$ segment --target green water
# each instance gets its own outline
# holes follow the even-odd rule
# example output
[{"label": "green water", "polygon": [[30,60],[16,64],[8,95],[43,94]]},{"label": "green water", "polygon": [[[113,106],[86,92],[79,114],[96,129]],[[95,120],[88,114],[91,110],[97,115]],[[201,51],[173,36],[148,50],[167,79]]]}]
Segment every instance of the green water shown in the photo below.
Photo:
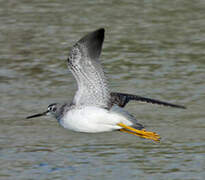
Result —
[{"label": "green water", "polygon": [[[175,1],[151,0],[137,1],[133,0],[123,1],[88,1],[44,0],[26,1],[21,0],[17,1],[0,1],[0,97],[1,101],[0,110],[0,180],[63,179],[87,179],[100,179],[181,180],[205,180],[205,175],[205,110],[205,19],[205,4],[204,0],[192,1]],[[156,143],[119,132],[92,134],[74,133],[60,127],[54,118],[41,118],[30,120],[25,119],[26,116],[46,110],[48,104],[71,100],[76,89],[76,83],[71,73],[67,71],[66,60],[70,48],[76,41],[89,32],[101,27],[105,27],[106,31],[105,41],[101,58],[105,71],[109,79],[110,88],[114,91],[127,92],[180,104],[187,106],[188,110],[183,110],[138,103],[130,103],[127,108],[147,129],[158,132],[162,138],[161,143]]]}]

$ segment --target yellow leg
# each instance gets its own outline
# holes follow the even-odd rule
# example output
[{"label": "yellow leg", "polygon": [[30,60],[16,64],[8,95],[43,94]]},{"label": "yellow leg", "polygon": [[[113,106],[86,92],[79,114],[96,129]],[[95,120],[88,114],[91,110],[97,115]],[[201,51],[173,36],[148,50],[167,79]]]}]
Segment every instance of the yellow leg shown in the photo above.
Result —
[{"label": "yellow leg", "polygon": [[138,130],[132,127],[126,125],[122,123],[118,123],[117,125],[121,127],[123,127],[123,129],[120,129],[120,131],[135,135],[140,137],[153,140],[159,142],[160,140],[160,136],[154,132],[150,132],[145,130],[146,129],[140,130]]},{"label": "yellow leg", "polygon": [[134,132],[124,129],[120,129],[120,131],[128,133],[134,135],[138,136],[142,138],[149,139],[159,142],[160,141],[159,138],[155,138],[142,135],[140,135]]}]

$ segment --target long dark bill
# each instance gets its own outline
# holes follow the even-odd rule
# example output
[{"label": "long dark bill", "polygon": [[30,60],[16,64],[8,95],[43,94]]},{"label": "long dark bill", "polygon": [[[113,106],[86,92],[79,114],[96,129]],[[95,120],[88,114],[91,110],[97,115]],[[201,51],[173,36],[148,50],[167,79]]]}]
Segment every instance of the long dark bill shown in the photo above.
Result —
[{"label": "long dark bill", "polygon": [[48,111],[45,112],[33,115],[26,117],[26,119],[35,118],[36,117],[43,116],[47,115]]}]

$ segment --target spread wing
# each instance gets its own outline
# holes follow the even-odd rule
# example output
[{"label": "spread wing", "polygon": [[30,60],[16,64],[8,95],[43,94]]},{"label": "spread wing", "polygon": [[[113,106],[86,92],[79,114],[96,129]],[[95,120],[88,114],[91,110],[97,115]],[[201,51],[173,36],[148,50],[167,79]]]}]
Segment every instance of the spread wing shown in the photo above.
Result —
[{"label": "spread wing", "polygon": [[180,108],[185,109],[187,108],[181,105],[178,105],[162,101],[154,99],[144,97],[136,95],[128,94],[123,93],[111,92],[111,105],[116,104],[121,107],[125,107],[125,106],[128,102],[132,100],[144,102],[149,103],[161,105],[166,106],[177,108]]},{"label": "spread wing", "polygon": [[103,70],[100,63],[99,58],[101,52],[102,46],[104,39],[104,29],[99,29],[93,32],[92,32],[78,41],[72,48],[68,58],[68,67],[74,76],[77,82],[78,88],[73,100],[73,104],[80,106],[81,105],[91,105],[98,106],[106,108],[109,108],[110,100],[110,93],[106,81]]}]

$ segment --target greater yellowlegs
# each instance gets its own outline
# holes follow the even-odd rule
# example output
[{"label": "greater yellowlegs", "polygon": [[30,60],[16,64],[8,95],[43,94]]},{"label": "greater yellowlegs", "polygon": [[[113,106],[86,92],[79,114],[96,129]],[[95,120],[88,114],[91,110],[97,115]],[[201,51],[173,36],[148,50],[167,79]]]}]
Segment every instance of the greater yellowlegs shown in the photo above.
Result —
[{"label": "greater yellowlegs", "polygon": [[146,131],[142,125],[138,123],[134,116],[133,116],[122,108],[131,100],[143,101],[145,102],[162,105],[180,108],[186,108],[182,106],[140,96],[129,94],[113,92],[110,93],[99,59],[104,39],[104,29],[102,28],[90,33],[78,41],[71,49],[68,59],[68,67],[77,81],[78,89],[71,103],[60,104],[56,103],[49,105],[47,111],[27,117],[28,119],[45,115],[53,115],[63,127],[75,131],[79,132],[94,133],[118,130],[152,140],[159,141],[160,137],[159,135],[153,132]]}]

